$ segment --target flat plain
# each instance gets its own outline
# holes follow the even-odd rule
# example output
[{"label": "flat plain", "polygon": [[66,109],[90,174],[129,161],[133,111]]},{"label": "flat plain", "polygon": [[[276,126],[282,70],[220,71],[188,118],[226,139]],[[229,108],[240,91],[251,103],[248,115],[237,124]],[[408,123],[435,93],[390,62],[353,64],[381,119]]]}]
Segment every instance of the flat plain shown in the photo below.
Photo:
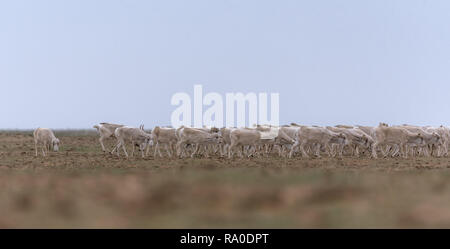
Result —
[{"label": "flat plain", "polygon": [[[309,159],[298,157],[291,159],[281,158],[274,155],[267,158],[228,159],[217,157],[188,159],[141,157],[136,154],[134,158],[126,159],[101,152],[97,134],[93,131],[55,131],[55,135],[61,139],[61,150],[46,157],[35,156],[32,131],[0,131],[0,220],[0,228],[423,228],[450,228],[450,158],[420,157],[406,159],[398,158],[371,159],[365,156],[358,158],[353,157]],[[114,140],[110,139],[107,147],[112,148]]]}]

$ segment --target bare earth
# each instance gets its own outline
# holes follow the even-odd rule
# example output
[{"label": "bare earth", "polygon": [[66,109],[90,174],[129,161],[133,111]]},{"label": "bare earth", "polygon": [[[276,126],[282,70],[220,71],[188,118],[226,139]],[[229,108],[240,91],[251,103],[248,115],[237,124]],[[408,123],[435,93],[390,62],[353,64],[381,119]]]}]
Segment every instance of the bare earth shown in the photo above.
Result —
[{"label": "bare earth", "polygon": [[[286,159],[277,157],[244,159],[200,158],[195,159],[141,158],[137,156],[129,160],[102,153],[95,133],[90,131],[55,131],[56,136],[61,139],[61,151],[46,158],[34,156],[34,144],[31,132],[0,131],[0,220],[0,228],[387,228],[450,227],[450,158],[421,158],[402,159],[398,158],[380,159],[358,158]],[[111,139],[108,144],[110,149],[115,141]]]}]

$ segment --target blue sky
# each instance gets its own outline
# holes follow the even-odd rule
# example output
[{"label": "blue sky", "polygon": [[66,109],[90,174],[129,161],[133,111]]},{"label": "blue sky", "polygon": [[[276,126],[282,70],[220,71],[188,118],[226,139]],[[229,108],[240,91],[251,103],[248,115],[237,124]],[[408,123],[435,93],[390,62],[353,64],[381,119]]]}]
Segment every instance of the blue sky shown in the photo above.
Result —
[{"label": "blue sky", "polygon": [[177,107],[170,105],[171,96],[177,92],[186,92],[193,95],[193,84],[203,84],[203,93],[216,92],[224,95],[228,92],[278,92],[280,96],[280,122],[324,125],[341,124],[356,124],[375,125],[382,121],[393,124],[450,125],[450,25],[450,1],[381,0],[365,1],[350,0],[286,1],[223,0],[187,1],[123,1],[101,0],[29,1],[0,1],[0,128],[87,128],[101,121],[113,122],[137,126],[143,122],[147,127],[169,124],[172,111]]}]

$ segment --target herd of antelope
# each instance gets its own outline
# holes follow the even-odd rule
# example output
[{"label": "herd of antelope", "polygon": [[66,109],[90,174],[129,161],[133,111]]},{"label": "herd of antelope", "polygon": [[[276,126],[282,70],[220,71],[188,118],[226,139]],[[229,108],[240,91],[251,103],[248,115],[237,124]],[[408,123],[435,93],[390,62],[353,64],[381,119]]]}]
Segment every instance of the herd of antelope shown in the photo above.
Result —
[{"label": "herd of antelope", "polygon": [[[143,124],[138,128],[108,123],[101,123],[94,126],[100,135],[99,141],[103,152],[107,152],[104,143],[105,139],[115,137],[117,142],[110,152],[120,156],[120,148],[127,158],[129,156],[125,145],[130,144],[132,148],[131,156],[134,156],[135,147],[139,148],[142,157],[147,157],[153,150],[153,157],[164,157],[164,153],[169,157],[177,157],[181,158],[201,156],[208,157],[212,154],[222,157],[233,158],[236,154],[240,157],[262,157],[274,154],[283,157],[290,157],[301,156],[305,158],[312,156],[319,157],[324,154],[330,157],[340,156],[363,156],[377,158],[380,153],[385,157],[392,157],[401,156],[405,158],[409,156],[447,156],[450,139],[450,128],[443,126],[438,127],[405,125],[391,126],[381,122],[377,127],[365,126],[355,126],[341,125],[321,127],[317,126],[306,126],[293,123],[281,126],[260,125],[250,128],[195,128],[182,126],[178,128],[156,126],[150,131],[145,131]],[[38,145],[42,145],[42,153],[45,157],[51,146],[55,152],[59,149],[59,140],[50,129],[39,128],[34,131],[36,157],[38,153]]]}]

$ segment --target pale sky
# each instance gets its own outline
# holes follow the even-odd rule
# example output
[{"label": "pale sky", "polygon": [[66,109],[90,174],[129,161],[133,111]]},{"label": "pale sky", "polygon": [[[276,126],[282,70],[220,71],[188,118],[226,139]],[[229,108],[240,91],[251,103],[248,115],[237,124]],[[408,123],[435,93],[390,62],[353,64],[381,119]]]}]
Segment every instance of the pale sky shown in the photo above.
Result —
[{"label": "pale sky", "polygon": [[280,122],[323,125],[346,124],[377,125],[380,121],[392,124],[450,125],[450,6],[450,1],[378,0],[369,1],[351,0],[266,1],[258,0],[148,1],[76,0],[52,1],[30,0],[0,1],[0,128],[89,128],[99,122],[112,122],[137,126],[142,123],[149,128],[156,125],[169,125],[171,113],[177,107],[170,104],[171,96],[177,92],[185,92],[193,95],[194,84],[203,84],[203,93],[216,92],[224,95],[229,92],[278,92],[280,97]]}]

